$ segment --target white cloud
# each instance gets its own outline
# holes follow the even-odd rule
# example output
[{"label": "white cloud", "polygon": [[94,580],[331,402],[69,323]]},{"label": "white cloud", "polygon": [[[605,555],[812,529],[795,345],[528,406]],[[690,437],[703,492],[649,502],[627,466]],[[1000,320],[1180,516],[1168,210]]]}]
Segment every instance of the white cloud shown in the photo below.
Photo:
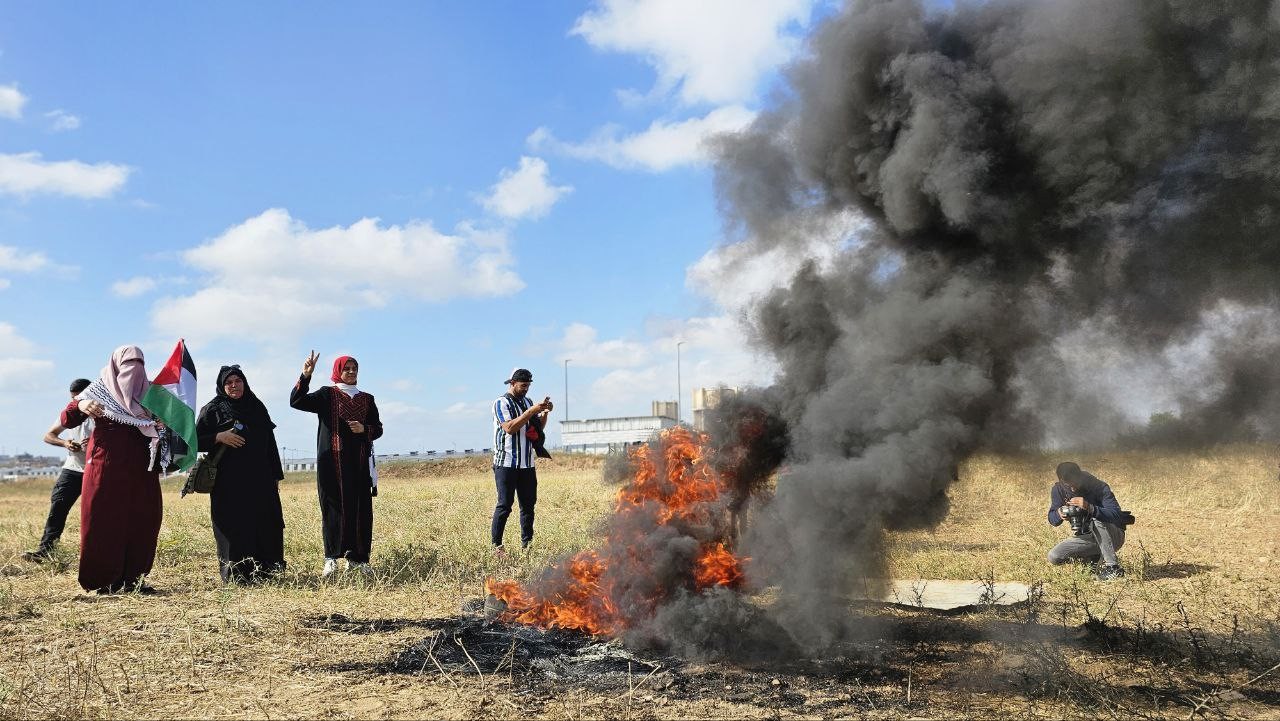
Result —
[{"label": "white cloud", "polygon": [[650,409],[646,404],[653,400],[668,400],[674,396],[676,383],[674,364],[665,367],[651,366],[639,369],[616,369],[592,382],[587,403],[613,409],[605,412],[605,417],[647,415]]},{"label": "white cloud", "polygon": [[742,387],[771,385],[778,370],[776,360],[749,345],[749,329],[744,325],[754,302],[769,290],[786,286],[802,263],[814,259],[822,269],[835,261],[841,253],[857,251],[860,235],[867,223],[856,214],[842,213],[815,219],[806,226],[793,228],[797,238],[787,249],[755,256],[744,243],[715,249],[688,268],[686,278],[690,289],[716,303],[720,312],[689,318],[652,319],[647,323],[642,338],[600,338],[597,329],[582,323],[568,325],[557,340],[541,342],[537,351],[561,361],[566,357],[572,358],[572,367],[609,369],[607,373],[592,380],[574,394],[575,417],[591,414],[606,416],[648,414],[650,401],[674,399],[677,388],[677,342],[682,342],[680,350],[680,402],[685,420],[691,420],[691,397],[694,388],[723,386]]},{"label": "white cloud", "polygon": [[0,392],[32,391],[46,388],[52,379],[52,373],[54,365],[51,361],[31,358],[0,358]]},{"label": "white cloud", "polygon": [[824,217],[814,217],[803,225],[790,224],[777,232],[788,232],[794,236],[791,243],[783,243],[761,253],[750,241],[714,248],[686,270],[686,286],[698,294],[713,300],[722,308],[741,313],[766,292],[789,285],[795,273],[807,262],[816,262],[819,269],[828,269],[840,253],[857,244],[861,235],[871,227],[865,218],[853,212],[841,212]]},{"label": "white cloud", "polygon": [[562,337],[556,342],[558,357],[571,359],[571,363],[578,367],[591,367],[614,368],[639,366],[649,361],[650,353],[645,344],[629,340],[613,339],[602,341],[598,340],[598,330],[584,323],[572,323],[564,329]]},{"label": "white cloud", "polygon": [[0,348],[6,356],[19,356],[32,353],[35,349],[35,345],[19,334],[15,326],[9,323],[0,321]]},{"label": "white cloud", "polygon": [[403,427],[420,426],[431,416],[431,412],[423,407],[395,400],[381,399],[377,401],[380,420],[387,426],[396,426]]},{"label": "white cloud", "polygon": [[23,110],[28,98],[21,93],[16,84],[0,85],[0,117],[16,120],[21,119]]},{"label": "white cloud", "polygon": [[489,195],[481,200],[484,207],[499,216],[512,220],[543,217],[560,198],[572,191],[572,186],[553,186],[549,180],[549,168],[542,158],[524,156],[520,158],[519,167],[515,170],[503,169],[496,184],[491,187]]},{"label": "white cloud", "polygon": [[24,196],[35,194],[51,194],[87,198],[100,198],[109,197],[123,187],[133,169],[127,166],[109,163],[87,164],[76,160],[48,162],[43,160],[40,153],[30,152],[15,154],[0,154],[0,194]]},{"label": "white cloud", "polygon": [[55,109],[44,114],[44,117],[50,120],[50,129],[55,132],[68,131],[77,129],[81,126],[81,121],[79,117],[60,109]]},{"label": "white cloud", "polygon": [[682,404],[688,403],[688,389],[692,387],[768,385],[772,380],[776,367],[772,359],[761,355],[747,343],[747,331],[739,315],[729,314],[695,317],[672,323],[665,330],[665,336],[655,340],[655,347],[669,357],[675,356],[675,342],[682,341],[683,378],[687,385]]},{"label": "white cloud", "polygon": [[30,357],[37,351],[35,344],[22,336],[12,324],[0,320],[0,403],[4,402],[3,393],[36,390],[44,388],[51,380],[53,365],[51,361]]},{"label": "white cloud", "polygon": [[751,99],[763,74],[792,58],[799,45],[799,32],[808,20],[814,0],[600,0],[595,8],[579,17],[572,31],[597,49],[642,55],[658,74],[655,93],[677,92],[683,102],[722,104],[742,102]]},{"label": "white cloud", "polygon": [[679,376],[682,412],[685,420],[691,420],[691,397],[694,388],[724,386],[737,387],[770,385],[777,370],[774,362],[757,354],[746,342],[746,336],[738,320],[729,316],[707,316],[672,322],[665,335],[653,339],[649,345],[653,361],[646,366],[615,369],[591,383],[587,405],[612,407],[606,415],[624,415],[647,414],[651,400],[669,400],[675,398],[677,389],[676,342],[682,340]]},{"label": "white cloud", "polygon": [[[677,391],[676,343],[681,341],[680,356],[681,403],[688,421],[692,389],[698,387],[768,385],[776,371],[775,363],[758,355],[746,342],[746,333],[736,315],[727,314],[651,322],[643,342],[621,339],[598,340],[596,329],[577,322],[566,329],[565,338],[579,340],[579,353],[589,358],[592,351],[598,353],[596,361],[579,363],[578,355],[571,355],[573,367],[603,367],[612,369],[590,383],[584,397],[575,397],[574,408],[584,405],[608,416],[648,414],[650,400],[673,400]],[[626,348],[626,354],[608,351]]]},{"label": "white cloud", "polygon": [[49,262],[46,256],[38,252],[24,252],[13,246],[0,245],[0,271],[33,272],[49,266]]},{"label": "white cloud", "polygon": [[425,221],[413,221],[403,226],[382,226],[377,219],[365,218],[350,225],[313,230],[283,209],[272,209],[233,227],[207,243],[183,252],[184,262],[207,274],[205,287],[189,295],[159,299],[153,307],[152,324],[159,331],[211,338],[222,337],[274,341],[304,333],[311,328],[343,323],[350,314],[384,306],[397,298],[436,303],[458,297],[508,296],[524,286],[513,270],[505,234],[484,232],[464,224],[452,235],[439,232]]},{"label": "white cloud", "polygon": [[578,143],[560,141],[546,128],[537,128],[527,141],[533,150],[554,152],[580,159],[602,162],[619,169],[641,169],[653,172],[662,172],[679,166],[703,164],[709,161],[707,140],[715,135],[740,131],[754,120],[755,113],[741,106],[734,105],[715,109],[703,117],[674,122],[654,121],[646,130],[626,136],[618,126],[610,125],[603,127],[586,140]]},{"label": "white cloud", "polygon": [[112,284],[111,289],[116,296],[124,298],[129,298],[138,296],[151,291],[157,286],[157,282],[154,278],[143,276],[138,276],[122,281],[118,281]]},{"label": "white cloud", "polygon": [[391,382],[391,387],[395,390],[404,393],[412,393],[421,391],[423,387],[421,383],[415,380],[409,379],[398,379]]},{"label": "white cloud", "polygon": [[[0,245],[0,272],[27,273],[33,273],[43,271],[50,271],[60,274],[65,277],[72,277],[80,270],[73,266],[65,266],[52,263],[43,253],[22,251],[14,246]],[[12,282],[6,278],[0,278],[0,289],[8,288]]]},{"label": "white cloud", "polygon": [[493,401],[478,401],[466,402],[460,401],[452,404],[445,408],[442,413],[449,416],[474,418],[476,417],[487,418],[490,411],[490,406]]},{"label": "white cloud", "polygon": [[812,259],[823,269],[844,253],[858,252],[860,237],[867,227],[866,220],[853,213],[838,213],[814,218],[802,226],[792,225],[776,231],[795,235],[785,249],[759,255],[746,242],[712,250],[686,270],[686,282],[693,291],[711,300],[719,309],[711,314],[687,318],[651,319],[640,338],[601,339],[595,328],[578,322],[567,327],[557,341],[541,343],[540,350],[558,360],[573,358],[572,367],[604,367],[610,371],[577,388],[572,405],[578,418],[588,414],[611,416],[648,414],[651,400],[673,400],[677,391],[677,343],[681,341],[679,374],[681,411],[685,420],[691,420],[692,392],[694,388],[723,386],[742,387],[771,385],[778,370],[776,360],[749,345],[749,329],[745,324],[755,300],[772,289],[786,287],[801,264]]}]

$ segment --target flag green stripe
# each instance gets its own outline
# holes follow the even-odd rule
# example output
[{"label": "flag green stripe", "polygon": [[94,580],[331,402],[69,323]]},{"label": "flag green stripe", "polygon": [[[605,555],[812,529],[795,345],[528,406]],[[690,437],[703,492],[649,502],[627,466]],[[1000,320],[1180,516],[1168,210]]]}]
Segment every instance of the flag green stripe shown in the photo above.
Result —
[{"label": "flag green stripe", "polygon": [[188,450],[186,454],[176,459],[180,470],[187,470],[195,461],[198,448],[194,410],[169,390],[159,384],[152,384],[141,400],[142,405],[158,417],[170,428],[185,440]]}]

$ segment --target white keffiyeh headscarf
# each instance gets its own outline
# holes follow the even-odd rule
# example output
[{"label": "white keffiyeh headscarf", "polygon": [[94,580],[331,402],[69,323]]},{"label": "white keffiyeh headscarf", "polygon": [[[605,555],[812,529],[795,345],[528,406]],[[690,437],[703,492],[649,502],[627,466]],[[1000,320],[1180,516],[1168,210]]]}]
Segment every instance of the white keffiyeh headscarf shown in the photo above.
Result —
[{"label": "white keffiyeh headscarf", "polygon": [[168,464],[169,446],[164,443],[150,412],[142,406],[140,401],[150,386],[146,373],[143,351],[135,346],[122,346],[113,353],[110,361],[102,370],[99,378],[77,396],[77,400],[90,399],[103,406],[105,417],[116,422],[134,426],[149,439],[150,451],[149,469],[155,466],[157,456],[161,456],[162,468]]}]

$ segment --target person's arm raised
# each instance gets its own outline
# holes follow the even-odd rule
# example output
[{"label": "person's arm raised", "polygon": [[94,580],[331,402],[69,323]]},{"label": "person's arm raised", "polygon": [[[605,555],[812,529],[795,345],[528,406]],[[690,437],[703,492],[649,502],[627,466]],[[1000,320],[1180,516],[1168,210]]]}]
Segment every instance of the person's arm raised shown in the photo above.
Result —
[{"label": "person's arm raised", "polygon": [[309,385],[318,357],[314,349],[304,361],[302,372],[290,395],[290,407],[307,412],[318,413],[322,412],[328,405],[324,389],[313,392],[309,392]]}]

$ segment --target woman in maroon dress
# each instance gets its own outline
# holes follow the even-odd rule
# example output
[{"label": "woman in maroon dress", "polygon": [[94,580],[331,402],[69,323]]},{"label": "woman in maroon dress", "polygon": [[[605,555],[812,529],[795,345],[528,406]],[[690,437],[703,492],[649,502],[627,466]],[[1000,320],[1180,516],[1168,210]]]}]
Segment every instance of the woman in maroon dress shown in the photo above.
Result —
[{"label": "woman in maroon dress", "polygon": [[151,591],[142,581],[152,568],[162,517],[162,504],[157,467],[161,462],[159,429],[139,400],[149,388],[142,351],[133,345],[118,348],[98,379],[64,409],[60,423],[67,428],[75,428],[92,416],[96,422],[89,440],[81,504],[81,543],[78,579],[82,588],[105,594],[125,590]]}]

